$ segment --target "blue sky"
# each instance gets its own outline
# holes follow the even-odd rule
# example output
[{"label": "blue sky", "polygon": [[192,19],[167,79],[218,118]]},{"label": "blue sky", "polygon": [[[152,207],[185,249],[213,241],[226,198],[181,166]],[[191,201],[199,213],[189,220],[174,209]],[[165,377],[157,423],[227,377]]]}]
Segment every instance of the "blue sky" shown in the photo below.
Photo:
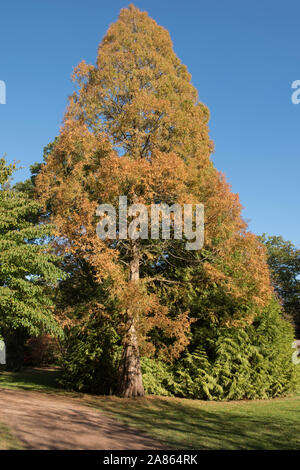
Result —
[{"label": "blue sky", "polygon": [[[256,233],[281,234],[296,245],[300,245],[299,194],[300,164],[300,105],[291,104],[292,82],[300,79],[300,2],[296,0],[209,0],[167,0],[135,0],[135,5],[146,11],[160,24],[169,30],[178,56],[187,65],[200,98],[209,108],[211,113],[210,128],[215,145],[214,161],[217,168],[226,174],[234,192],[238,192],[244,207],[243,216],[249,221],[250,229]],[[17,180],[29,177],[29,165],[42,159],[42,150],[58,133],[68,96],[74,91],[70,78],[73,67],[83,59],[94,64],[98,45],[110,24],[116,20],[120,9],[128,5],[126,1],[76,0],[13,0],[0,3],[0,79],[7,83],[7,105],[0,105],[0,155],[6,154],[9,161],[18,160],[24,169],[18,172]]]}]

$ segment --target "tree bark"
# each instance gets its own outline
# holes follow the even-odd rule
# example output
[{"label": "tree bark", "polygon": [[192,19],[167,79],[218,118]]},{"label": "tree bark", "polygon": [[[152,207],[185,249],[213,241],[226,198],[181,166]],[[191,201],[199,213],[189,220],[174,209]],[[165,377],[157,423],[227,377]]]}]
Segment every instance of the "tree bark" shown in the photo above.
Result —
[{"label": "tree bark", "polygon": [[[136,330],[136,320],[133,315],[128,315],[126,326],[126,333],[124,345],[118,373],[118,379],[117,394],[123,397],[131,397],[144,396],[145,394],[143,385],[138,342]],[[130,266],[130,282],[139,283],[139,254],[136,242],[133,242],[133,254]]]}]

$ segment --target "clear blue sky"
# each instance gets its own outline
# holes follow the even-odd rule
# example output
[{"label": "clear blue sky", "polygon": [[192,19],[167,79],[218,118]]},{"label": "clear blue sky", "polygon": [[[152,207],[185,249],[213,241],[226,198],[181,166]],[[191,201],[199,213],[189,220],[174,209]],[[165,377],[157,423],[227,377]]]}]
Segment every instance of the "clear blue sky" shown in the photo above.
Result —
[{"label": "clear blue sky", "polygon": [[[300,106],[291,103],[291,83],[300,78],[300,0],[171,0],[135,0],[135,5],[146,11],[160,24],[168,29],[173,40],[175,51],[191,73],[200,98],[209,108],[211,113],[210,128],[215,145],[214,162],[218,169],[225,173],[234,191],[239,193],[244,209],[243,215],[250,223],[250,228],[256,233],[281,234],[298,245],[300,241],[299,196],[300,162]],[[1,3],[0,50],[0,79],[7,83],[7,105],[0,105],[0,155],[6,153],[9,161],[18,160],[25,168],[16,176],[19,180],[29,176],[29,165],[42,159],[42,150],[58,133],[68,96],[73,90],[70,75],[74,66],[83,59],[94,64],[98,45],[110,24],[116,20],[120,9],[128,5],[127,1],[75,0],[13,0]]]}]

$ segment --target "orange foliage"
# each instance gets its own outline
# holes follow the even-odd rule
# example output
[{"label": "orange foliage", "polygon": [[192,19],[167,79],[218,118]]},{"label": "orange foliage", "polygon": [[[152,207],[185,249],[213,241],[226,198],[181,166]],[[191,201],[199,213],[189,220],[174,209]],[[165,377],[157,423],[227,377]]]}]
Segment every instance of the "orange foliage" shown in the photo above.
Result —
[{"label": "orange foliage", "polygon": [[[97,238],[95,227],[98,221],[95,215],[96,207],[101,203],[117,204],[119,195],[127,195],[128,203],[139,202],[148,206],[156,199],[170,203],[203,203],[205,207],[205,250],[212,252],[212,257],[204,263],[207,287],[212,283],[220,284],[232,296],[260,308],[268,302],[272,293],[263,249],[255,236],[250,233],[241,217],[241,207],[238,196],[233,194],[224,178],[212,165],[210,155],[213,149],[208,130],[209,111],[198,99],[197,92],[191,83],[191,77],[174,52],[169,34],[145,13],[131,5],[128,9],[123,9],[117,22],[111,25],[99,47],[96,67],[83,62],[75,69],[73,77],[79,89],[71,97],[60,135],[37,180],[38,193],[41,200],[50,205],[53,220],[57,228],[57,234],[66,242],[59,247],[87,259],[94,266],[98,282],[111,279],[109,295],[119,300],[121,315],[136,315],[140,342],[149,348],[147,333],[157,324],[173,341],[173,348],[166,345],[162,352],[174,359],[188,343],[187,334],[189,327],[188,312],[179,308],[177,316],[170,316],[169,308],[160,302],[159,296],[147,290],[147,278],[141,278],[137,285],[130,282],[130,259],[133,245],[128,241],[114,243]],[[149,246],[145,243],[139,245],[140,263],[151,250],[151,241]],[[158,260],[149,255],[149,265]],[[239,322],[239,317],[231,319],[233,324]],[[252,317],[250,312],[249,317],[241,320],[250,322]]]}]

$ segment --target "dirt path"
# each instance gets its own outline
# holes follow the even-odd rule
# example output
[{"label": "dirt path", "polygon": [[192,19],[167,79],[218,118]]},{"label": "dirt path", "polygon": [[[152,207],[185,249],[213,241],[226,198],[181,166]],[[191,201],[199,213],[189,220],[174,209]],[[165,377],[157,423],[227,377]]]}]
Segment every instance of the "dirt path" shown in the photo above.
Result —
[{"label": "dirt path", "polygon": [[9,426],[10,430],[19,440],[25,449],[60,449],[71,449],[75,450],[90,449],[120,450],[131,449],[163,449],[162,445],[158,442],[127,426],[105,416],[99,411],[79,403],[76,399],[50,395],[35,392],[0,389],[0,422]]}]

